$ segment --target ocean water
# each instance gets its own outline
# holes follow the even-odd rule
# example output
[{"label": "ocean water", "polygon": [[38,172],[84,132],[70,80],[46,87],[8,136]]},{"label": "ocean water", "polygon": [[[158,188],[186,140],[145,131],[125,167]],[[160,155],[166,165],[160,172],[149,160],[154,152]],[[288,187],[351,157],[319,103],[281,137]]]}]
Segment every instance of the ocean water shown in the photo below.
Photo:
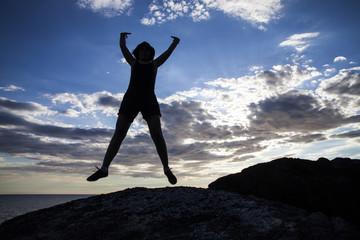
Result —
[{"label": "ocean water", "polygon": [[32,195],[22,194],[20,195],[0,195],[0,224],[7,220],[23,214],[46,208],[74,200],[85,198],[89,197],[94,195],[46,195],[40,194]]}]

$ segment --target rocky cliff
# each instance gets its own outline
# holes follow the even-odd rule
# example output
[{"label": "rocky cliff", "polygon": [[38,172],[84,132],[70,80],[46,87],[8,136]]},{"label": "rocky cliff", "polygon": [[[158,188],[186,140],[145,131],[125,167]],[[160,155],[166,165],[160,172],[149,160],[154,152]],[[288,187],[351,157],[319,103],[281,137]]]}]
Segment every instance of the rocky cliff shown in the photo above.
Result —
[{"label": "rocky cliff", "polygon": [[319,212],[311,212],[277,202],[250,196],[216,190],[184,187],[154,189],[136,188],[74,201],[20,216],[0,224],[0,233],[1,239],[50,239],[54,240],[73,239],[81,240],[102,239],[194,239],[198,240],[205,239],[267,239],[285,240],[310,239],[360,239],[360,231],[341,218],[337,217],[329,217]]},{"label": "rocky cliff", "polygon": [[248,194],[263,198],[274,200],[289,204],[306,209],[313,212],[319,211],[329,216],[340,216],[360,227],[360,160],[352,160],[348,158],[337,158],[331,161],[322,157],[316,161],[288,158],[282,158],[270,162],[258,164],[243,170],[239,173],[226,176],[219,179],[209,185],[209,189],[219,189],[244,194]]}]

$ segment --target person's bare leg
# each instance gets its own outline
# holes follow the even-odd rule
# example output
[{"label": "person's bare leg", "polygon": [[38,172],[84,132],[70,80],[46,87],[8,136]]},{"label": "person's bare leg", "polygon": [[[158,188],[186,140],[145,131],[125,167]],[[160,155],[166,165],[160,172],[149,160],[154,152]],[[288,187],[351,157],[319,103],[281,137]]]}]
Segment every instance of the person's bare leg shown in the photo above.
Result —
[{"label": "person's bare leg", "polygon": [[172,184],[176,184],[177,180],[176,178],[171,171],[168,165],[168,158],[167,149],[164,137],[163,136],[161,127],[160,116],[156,115],[153,116],[147,119],[147,123],[149,128],[150,134],[155,144],[157,151],[158,154],[161,160],[164,170],[165,175],[167,176],[170,183]]},{"label": "person's bare leg", "polygon": [[168,158],[167,149],[164,137],[163,136],[161,127],[160,116],[156,115],[147,119],[147,123],[149,128],[150,134],[155,144],[157,151],[158,154],[161,160],[162,164],[164,168],[168,167]]},{"label": "person's bare leg", "polygon": [[101,178],[107,177],[108,175],[108,168],[110,164],[118,152],[121,144],[126,135],[131,123],[125,116],[121,115],[119,115],[116,125],[116,129],[107,149],[101,168],[97,170],[97,171],[87,178],[87,181],[96,181]]},{"label": "person's bare leg", "polygon": [[110,142],[105,155],[102,166],[107,167],[107,169],[110,165],[112,161],[118,152],[122,142],[126,136],[127,132],[130,127],[131,123],[125,116],[121,115],[119,115],[116,125],[116,128],[113,136]]}]

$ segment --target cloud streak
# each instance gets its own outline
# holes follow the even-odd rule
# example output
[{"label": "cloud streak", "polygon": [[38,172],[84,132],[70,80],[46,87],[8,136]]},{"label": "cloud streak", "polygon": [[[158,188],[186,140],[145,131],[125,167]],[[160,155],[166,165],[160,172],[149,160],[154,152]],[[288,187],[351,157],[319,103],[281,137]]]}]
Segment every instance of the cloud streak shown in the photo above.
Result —
[{"label": "cloud streak", "polygon": [[309,33],[295,34],[289,37],[285,41],[281,42],[279,46],[284,47],[292,47],[296,49],[296,51],[301,52],[308,48],[310,45],[310,40],[320,35],[320,33],[318,32],[311,32],[313,33]]},{"label": "cloud streak", "polygon": [[20,91],[24,91],[26,90],[21,87],[19,87],[14,85],[10,85],[6,87],[0,87],[0,90],[7,91],[5,92]]}]

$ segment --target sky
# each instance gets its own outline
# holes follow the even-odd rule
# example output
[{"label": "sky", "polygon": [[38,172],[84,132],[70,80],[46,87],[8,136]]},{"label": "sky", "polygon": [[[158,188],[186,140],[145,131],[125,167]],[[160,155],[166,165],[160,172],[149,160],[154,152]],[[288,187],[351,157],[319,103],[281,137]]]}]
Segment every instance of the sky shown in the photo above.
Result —
[{"label": "sky", "polygon": [[168,149],[170,166],[178,179],[178,186],[205,187],[219,177],[238,172],[249,166],[283,157],[310,159],[344,157],[360,159],[360,37],[358,15],[360,4],[358,0],[180,0],[31,0],[1,0],[0,8],[0,194],[44,193],[49,194],[95,194],[112,192],[133,187],[169,187],[145,121],[139,113],[109,170],[109,177],[90,183],[85,180],[101,163],[114,130],[118,109],[129,82],[130,69],[119,49],[120,32],[131,32],[126,42],[130,51],[143,41],[149,42],[155,49],[157,57],[171,45],[173,35],[179,37],[181,41],[167,62],[159,68],[156,83],[156,91],[162,114],[162,126]]}]

